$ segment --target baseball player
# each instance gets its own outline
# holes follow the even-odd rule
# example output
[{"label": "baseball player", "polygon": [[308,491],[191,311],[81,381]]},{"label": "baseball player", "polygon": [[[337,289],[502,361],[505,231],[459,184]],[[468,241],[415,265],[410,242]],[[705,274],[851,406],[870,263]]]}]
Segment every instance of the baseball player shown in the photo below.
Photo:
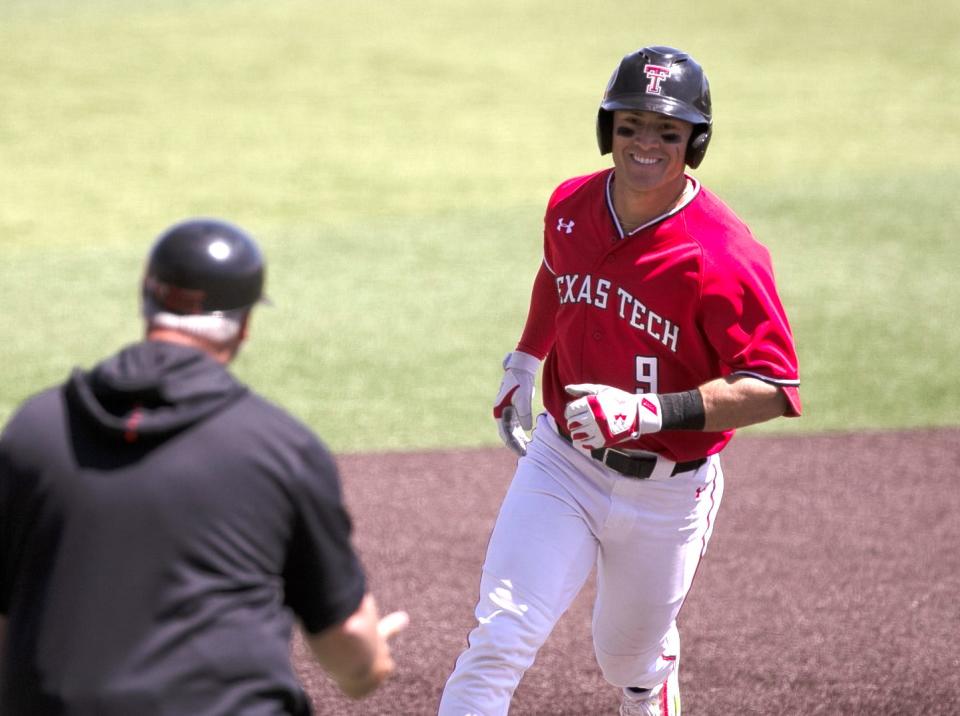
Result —
[{"label": "baseball player", "polygon": [[[687,52],[655,45],[625,55],[609,81],[598,112],[597,136],[601,154],[612,153],[613,167],[561,183],[550,198],[545,215],[543,261],[534,282],[527,320],[516,350],[507,355],[494,413],[503,442],[519,455],[516,472],[492,532],[482,572],[475,627],[446,684],[439,710],[443,716],[506,715],[517,683],[595,566],[598,574],[592,625],[595,654],[604,678],[621,692],[620,714],[674,716],[680,713],[678,616],[712,532],[724,487],[719,454],[739,427],[801,413],[797,357],[789,325],[777,293],[770,257],[739,218],[684,168],[699,166],[710,143],[713,123],[709,85],[701,67]],[[542,381],[545,408],[530,439],[535,376],[544,358]]]}]

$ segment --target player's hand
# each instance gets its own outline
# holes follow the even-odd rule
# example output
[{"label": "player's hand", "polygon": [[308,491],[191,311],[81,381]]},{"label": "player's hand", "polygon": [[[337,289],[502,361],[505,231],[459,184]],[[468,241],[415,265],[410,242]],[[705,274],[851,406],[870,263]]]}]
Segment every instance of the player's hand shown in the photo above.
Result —
[{"label": "player's hand", "polygon": [[607,447],[647,434],[659,431],[662,425],[660,402],[656,394],[634,394],[609,386],[593,384],[577,384],[565,386],[566,392],[574,398],[565,408],[564,417],[574,446],[586,451]]},{"label": "player's hand", "polygon": [[532,431],[532,401],[535,390],[535,376],[541,361],[534,356],[521,351],[508,353],[503,362],[504,374],[494,405],[493,414],[497,422],[500,436],[505,445],[520,456],[526,455],[526,447],[530,440],[526,432]]}]

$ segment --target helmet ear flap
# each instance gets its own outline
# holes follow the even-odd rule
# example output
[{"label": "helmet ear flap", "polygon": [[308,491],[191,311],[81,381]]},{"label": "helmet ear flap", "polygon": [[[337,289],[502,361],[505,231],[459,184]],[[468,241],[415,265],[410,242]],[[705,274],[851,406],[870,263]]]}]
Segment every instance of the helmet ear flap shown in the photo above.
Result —
[{"label": "helmet ear flap", "polygon": [[712,125],[698,125],[695,126],[688,145],[685,157],[685,163],[691,168],[696,169],[701,163],[704,157],[712,135]]},{"label": "helmet ear flap", "polygon": [[612,151],[613,112],[601,108],[598,112],[597,123],[597,139],[601,156]]}]

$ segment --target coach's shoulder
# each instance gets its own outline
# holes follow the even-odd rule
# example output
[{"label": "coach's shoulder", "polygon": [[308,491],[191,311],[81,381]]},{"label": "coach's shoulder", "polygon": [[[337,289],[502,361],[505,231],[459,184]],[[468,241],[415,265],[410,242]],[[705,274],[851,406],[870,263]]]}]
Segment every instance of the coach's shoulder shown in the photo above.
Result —
[{"label": "coach's shoulder", "polygon": [[251,390],[232,408],[228,424],[218,426],[221,431],[225,429],[231,440],[244,447],[247,451],[258,454],[262,460],[272,455],[286,465],[286,471],[293,475],[318,472],[336,474],[335,461],[329,448],[318,434],[300,419],[275,402]]},{"label": "coach's shoulder", "polygon": [[62,423],[56,419],[63,411],[63,386],[56,386],[47,388],[24,399],[11,416],[0,433],[0,439],[9,442],[15,439],[30,439],[48,433],[51,427]]},{"label": "coach's shoulder", "polygon": [[253,390],[248,390],[244,397],[238,406],[242,421],[261,434],[276,437],[280,435],[303,440],[320,441],[313,430],[303,421],[281,405]]}]

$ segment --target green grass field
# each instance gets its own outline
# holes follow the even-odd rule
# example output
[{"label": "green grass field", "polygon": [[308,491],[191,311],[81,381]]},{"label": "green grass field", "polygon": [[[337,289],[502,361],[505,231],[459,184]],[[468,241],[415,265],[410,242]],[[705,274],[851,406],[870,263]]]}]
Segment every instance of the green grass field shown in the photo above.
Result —
[{"label": "green grass field", "polygon": [[270,257],[269,291],[276,305],[256,315],[252,340],[234,367],[240,376],[314,426],[336,450],[382,450],[495,444],[489,412],[504,355],[518,337],[539,255],[542,211],[550,191],[561,179],[608,165],[596,150],[593,123],[605,82],[622,55],[644,44],[672,44],[690,50],[709,71],[715,107],[715,138],[698,176],[737,210],[772,251],[782,293],[799,343],[806,417],[750,430],[828,430],[960,424],[960,350],[958,260],[960,136],[956,118],[960,81],[960,18],[952,2],[935,0],[913,10],[897,2],[712,2],[658,7],[609,1],[372,2],[197,0],[0,0],[0,362],[0,423],[26,396],[139,336],[137,285],[145,252],[160,229],[189,215],[231,218],[257,234]]}]

